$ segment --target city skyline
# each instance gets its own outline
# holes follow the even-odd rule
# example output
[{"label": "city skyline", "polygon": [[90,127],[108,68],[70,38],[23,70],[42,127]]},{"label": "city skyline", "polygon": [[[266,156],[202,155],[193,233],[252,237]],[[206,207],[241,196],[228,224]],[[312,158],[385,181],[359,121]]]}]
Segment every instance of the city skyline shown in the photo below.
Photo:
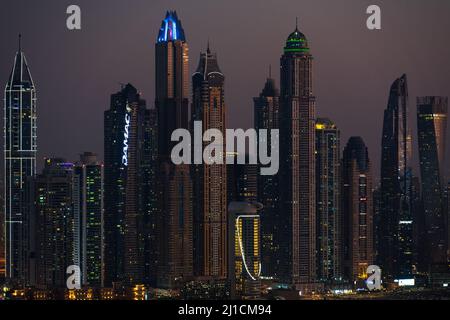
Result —
[{"label": "city skyline", "polygon": [[[64,16],[58,18],[58,7],[63,5],[48,6],[44,13],[40,5],[21,2],[7,3],[5,12],[12,12],[2,20],[8,33],[3,36],[8,49],[0,53],[0,71],[4,74],[10,71],[9,61],[15,53],[18,33],[22,33],[24,50],[32,58],[29,62],[40,92],[38,113],[40,117],[38,158],[61,156],[74,160],[84,151],[92,151],[102,156],[103,143],[100,135],[101,113],[109,104],[107,96],[95,93],[117,91],[120,82],[130,82],[140,89],[150,108],[154,106],[153,66],[152,61],[155,32],[150,26],[160,23],[160,17],[166,9],[175,8],[183,17],[183,27],[188,30],[192,56],[196,56],[206,45],[208,37],[221,62],[221,67],[228,79],[226,85],[228,112],[227,121],[229,128],[250,127],[252,122],[252,98],[260,92],[260,79],[265,79],[271,64],[273,77],[279,82],[278,61],[285,34],[295,26],[295,17],[299,16],[299,25],[314,45],[315,59],[319,61],[314,79],[317,98],[317,115],[330,117],[339,127],[344,141],[355,131],[364,138],[370,150],[375,150],[381,141],[382,115],[380,111],[384,109],[388,98],[387,92],[392,79],[403,73],[408,73],[411,100],[424,95],[449,96],[448,82],[449,66],[443,59],[450,50],[445,35],[449,21],[438,18],[450,5],[440,2],[429,5],[412,1],[407,5],[383,3],[383,28],[379,31],[369,31],[365,26],[365,4],[350,0],[339,9],[324,13],[320,5],[308,1],[298,2],[290,1],[272,2],[259,8],[254,18],[265,23],[257,28],[246,25],[243,13],[237,13],[235,27],[239,32],[235,35],[227,32],[227,20],[216,15],[219,10],[230,14],[233,6],[222,4],[202,6],[205,11],[201,25],[194,22],[200,16],[185,3],[156,1],[150,4],[135,0],[136,18],[118,28],[111,25],[122,13],[117,2],[111,1],[104,5],[79,1],[83,11],[83,26],[81,31],[70,33],[64,26]],[[115,39],[108,30],[121,34],[133,33],[133,37],[122,37],[130,50],[115,48]],[[234,5],[244,12],[251,12],[252,1]],[[372,156],[374,173],[379,173],[379,152]],[[72,124],[78,121],[85,123],[83,130],[77,132]],[[419,49],[426,47],[431,59],[423,59]],[[372,86],[360,86],[361,81],[369,76]],[[337,80],[339,70],[345,71],[346,81]],[[353,123],[345,119],[345,114],[352,114],[358,121]],[[415,168],[417,172],[418,155],[416,146],[413,153]],[[237,57],[231,53],[237,45],[242,53]],[[254,50],[260,51],[256,59],[249,58]],[[427,21],[419,29],[413,21]],[[20,27],[13,24],[11,19],[21,20]],[[70,88],[78,87],[77,99]],[[195,61],[191,65],[189,74],[195,72]],[[201,5],[203,1],[193,1],[194,8]],[[240,65],[245,65],[248,72],[241,73]],[[67,128],[62,136],[55,133]],[[64,78],[64,85],[54,80]],[[340,5],[330,3],[330,9]],[[66,147],[67,141],[71,142],[72,148]],[[93,77],[91,70],[98,70]],[[58,45],[50,39],[58,39]],[[403,60],[403,52],[409,53]],[[42,169],[42,160],[37,164]],[[50,114],[56,117],[40,116]],[[246,90],[241,90],[245,83]]]},{"label": "city skyline", "polygon": [[[151,41],[152,53],[140,64],[153,66],[146,76],[154,87],[154,97],[145,99],[138,81],[132,76],[109,91],[102,91],[100,73],[90,73],[98,86],[89,94],[109,96],[109,107],[91,109],[85,120],[74,117],[58,135],[65,136],[75,122],[79,140],[89,128],[89,117],[103,116],[103,152],[89,148],[78,150],[79,158],[64,157],[66,147],[77,148],[77,141],[67,141],[63,148],[53,145],[54,154],[41,162],[36,156],[41,143],[48,143],[35,128],[43,118],[61,119],[57,114],[39,113],[41,89],[32,77],[20,33],[18,37],[18,47],[4,92],[4,171],[1,188],[4,219],[1,234],[6,271],[0,278],[4,287],[0,299],[20,297],[28,299],[92,299],[95,295],[101,299],[124,299],[145,300],[164,297],[175,299],[217,298],[268,299],[298,294],[301,299],[361,292],[370,293],[396,294],[398,287],[415,290],[448,288],[450,281],[450,188],[448,163],[448,96],[429,91],[417,96],[412,95],[408,69],[399,72],[389,80],[390,88],[376,85],[387,64],[344,93],[349,105],[361,98],[371,103],[384,92],[384,107],[366,111],[363,117],[336,102],[338,114],[343,114],[347,129],[341,128],[333,111],[317,112],[321,90],[316,89],[324,74],[315,70],[324,63],[316,57],[315,41],[296,16],[294,26],[285,31],[278,55],[279,78],[272,76],[273,65],[269,63],[267,73],[257,81],[259,96],[249,91],[253,84],[241,90],[251,97],[249,105],[241,110],[229,108],[228,91],[230,81],[221,64],[228,59],[215,47],[217,37],[208,38],[198,55],[192,52],[191,39],[199,38],[187,29],[183,16],[175,10],[167,9],[157,22],[144,28],[157,31]],[[265,177],[254,151],[262,151],[269,146],[277,164],[275,173]],[[249,127],[254,129],[223,138],[223,132],[234,123],[245,123],[247,108],[252,116]],[[374,117],[382,117],[382,128],[366,137],[358,125]],[[348,87],[353,81],[347,66],[343,70],[332,69]],[[75,88],[75,93],[82,113],[84,92]],[[203,162],[185,160],[199,155],[204,147]],[[131,73],[143,74],[146,68],[134,69],[125,62]],[[63,96],[61,106],[72,104],[71,96]],[[103,54],[90,62],[99,67]],[[241,67],[241,74],[252,73],[250,68]],[[371,96],[365,96],[367,88],[377,91]],[[358,68],[358,60],[352,60],[351,69]],[[407,60],[401,55],[393,55],[396,61]],[[121,54],[121,45],[109,55]],[[267,42],[267,48],[277,47],[278,43]],[[234,56],[238,57],[242,48],[235,48]],[[359,54],[369,61],[375,56]],[[115,73],[116,67],[109,66],[108,72]],[[334,87],[324,94],[325,98],[334,91]],[[366,140],[378,142],[371,147]],[[254,51],[255,62],[261,57]],[[43,125],[43,133],[51,127]]]}]

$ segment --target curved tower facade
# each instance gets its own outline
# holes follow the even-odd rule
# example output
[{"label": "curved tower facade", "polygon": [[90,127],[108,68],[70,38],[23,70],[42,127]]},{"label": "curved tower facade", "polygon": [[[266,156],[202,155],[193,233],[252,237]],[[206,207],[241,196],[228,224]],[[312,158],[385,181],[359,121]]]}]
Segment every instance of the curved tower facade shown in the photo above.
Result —
[{"label": "curved tower facade", "polygon": [[384,112],[382,143],[380,203],[380,227],[378,257],[380,265],[385,276],[394,278],[411,276],[414,262],[413,247],[413,219],[411,185],[412,180],[411,157],[411,137],[409,125],[409,112],[407,78],[405,74],[392,83],[387,107]]},{"label": "curved tower facade", "polygon": [[445,186],[444,179],[446,143],[446,134],[448,111],[448,97],[442,97],[428,96],[428,97],[417,97],[417,115],[418,137],[422,191],[423,206],[424,210],[425,234],[426,245],[423,253],[427,262],[427,267],[433,267],[447,264],[447,259],[446,252],[447,248],[445,208],[443,191]]}]

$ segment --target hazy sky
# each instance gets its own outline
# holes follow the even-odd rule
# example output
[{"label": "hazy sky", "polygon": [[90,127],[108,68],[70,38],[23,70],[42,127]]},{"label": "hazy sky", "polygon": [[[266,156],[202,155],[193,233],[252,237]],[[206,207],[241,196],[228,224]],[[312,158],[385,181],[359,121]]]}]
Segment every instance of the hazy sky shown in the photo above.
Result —
[{"label": "hazy sky", "polygon": [[[6,84],[17,48],[17,34],[23,33],[23,46],[38,92],[38,144],[40,161],[45,156],[62,156],[74,161],[82,151],[93,151],[103,155],[103,111],[109,107],[110,94],[119,90],[119,83],[131,82],[141,91],[149,107],[154,103],[154,45],[158,29],[167,9],[176,10],[182,22],[190,48],[190,71],[196,69],[200,51],[205,49],[208,37],[213,51],[217,52],[220,66],[226,77],[226,101],[228,108],[228,127],[251,127],[253,120],[253,98],[261,91],[268,73],[268,66],[272,64],[272,73],[279,83],[279,61],[286,38],[295,28],[295,17],[299,17],[299,28],[308,38],[311,51],[315,58],[314,71],[315,94],[317,98],[317,115],[329,117],[342,129],[342,148],[350,135],[361,135],[368,145],[376,176],[378,175],[382,121],[391,83],[404,72],[408,74],[412,123],[415,128],[415,98],[421,95],[439,95],[450,96],[450,1],[446,0],[338,0],[132,0],[1,0],[0,15],[0,82]],[[66,7],[71,4],[80,5],[82,12],[82,31],[69,31],[66,27]],[[382,31],[369,31],[366,27],[366,8],[373,3],[382,8]]]}]

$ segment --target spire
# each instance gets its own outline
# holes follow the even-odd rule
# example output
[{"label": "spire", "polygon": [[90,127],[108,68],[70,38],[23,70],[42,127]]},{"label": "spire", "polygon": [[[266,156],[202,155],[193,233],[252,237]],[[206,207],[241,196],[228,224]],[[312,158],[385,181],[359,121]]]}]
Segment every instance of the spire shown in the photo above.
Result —
[{"label": "spire", "polygon": [[22,37],[20,33],[18,36],[18,50],[16,53],[14,63],[7,85],[8,88],[12,88],[14,86],[27,86],[34,89],[34,84],[27,63],[24,53],[22,51],[21,40]]},{"label": "spire", "polygon": [[309,52],[309,49],[307,40],[304,34],[298,30],[298,17],[296,17],[296,28],[288,37],[284,51],[286,53],[305,53]]}]

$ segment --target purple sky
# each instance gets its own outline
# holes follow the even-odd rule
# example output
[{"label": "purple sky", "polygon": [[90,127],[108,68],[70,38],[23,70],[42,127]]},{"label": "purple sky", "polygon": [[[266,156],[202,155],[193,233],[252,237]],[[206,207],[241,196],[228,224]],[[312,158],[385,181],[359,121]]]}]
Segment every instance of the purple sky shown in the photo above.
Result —
[{"label": "purple sky", "polygon": [[[261,91],[271,63],[273,76],[279,80],[279,60],[286,37],[295,27],[295,17],[299,16],[299,28],[308,38],[311,51],[315,58],[314,80],[318,116],[325,116],[335,121],[342,131],[342,147],[351,135],[361,135],[368,145],[376,176],[378,175],[382,119],[390,84],[403,73],[408,73],[412,124],[415,128],[415,97],[422,95],[439,95],[450,96],[450,1],[438,0],[370,0],[188,0],[169,1],[155,0],[38,0],[2,0],[0,11],[0,82],[6,83],[17,47],[17,33],[23,33],[23,45],[38,91],[38,140],[39,156],[63,156],[70,160],[76,160],[82,151],[95,151],[102,157],[103,149],[103,111],[109,107],[110,94],[117,91],[120,83],[131,82],[141,91],[149,107],[154,103],[154,42],[163,17],[168,9],[176,9],[182,22],[190,48],[190,67],[192,72],[197,66],[200,50],[204,50],[209,37],[212,50],[217,52],[220,66],[226,77],[226,100],[228,108],[228,128],[252,126],[253,98]],[[366,27],[366,7],[376,3],[382,8],[382,31],[369,31]],[[66,7],[71,4],[78,4],[82,11],[82,31],[70,31],[66,29]]]}]

